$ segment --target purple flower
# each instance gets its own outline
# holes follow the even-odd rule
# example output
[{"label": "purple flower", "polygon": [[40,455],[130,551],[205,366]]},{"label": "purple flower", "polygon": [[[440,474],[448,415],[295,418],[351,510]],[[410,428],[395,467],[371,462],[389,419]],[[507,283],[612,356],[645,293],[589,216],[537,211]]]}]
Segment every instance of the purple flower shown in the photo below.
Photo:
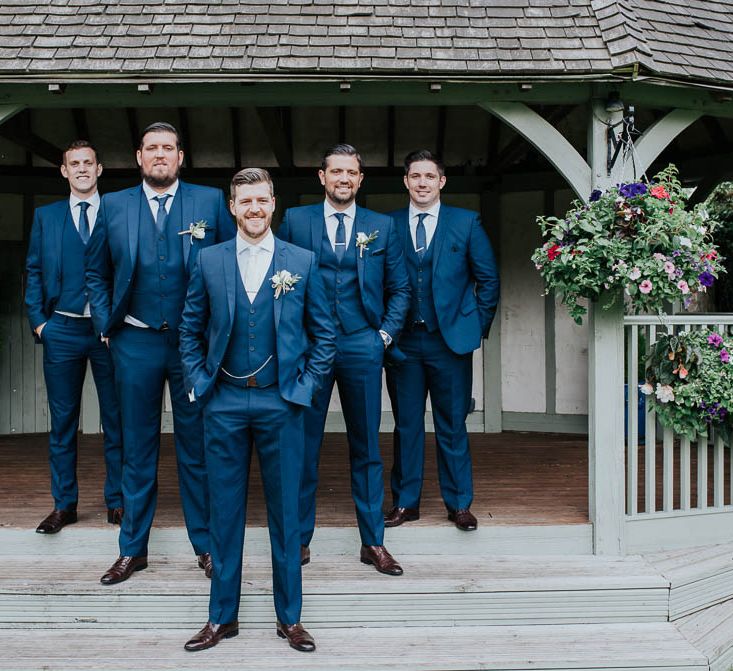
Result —
[{"label": "purple flower", "polygon": [[619,193],[625,198],[632,198],[643,195],[647,192],[647,187],[644,183],[638,182],[639,183],[622,184],[619,188]]},{"label": "purple flower", "polygon": [[707,339],[708,344],[712,345],[713,347],[718,348],[723,344],[723,339],[719,334],[715,333],[711,333]]},{"label": "purple flower", "polygon": [[722,363],[729,363],[730,361],[730,356],[728,352],[724,347],[720,352],[720,359]]},{"label": "purple flower", "polygon": [[589,202],[595,202],[599,200],[602,194],[602,190],[594,189],[591,193],[589,198]]},{"label": "purple flower", "polygon": [[713,285],[715,279],[713,275],[706,271],[697,276],[701,285],[705,287],[709,287]]}]

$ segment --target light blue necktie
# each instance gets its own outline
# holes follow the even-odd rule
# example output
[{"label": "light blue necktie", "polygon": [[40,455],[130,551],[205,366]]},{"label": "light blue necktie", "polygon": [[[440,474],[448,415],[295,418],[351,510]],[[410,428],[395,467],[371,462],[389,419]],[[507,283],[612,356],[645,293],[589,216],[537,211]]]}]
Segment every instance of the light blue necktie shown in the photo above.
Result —
[{"label": "light blue necktie", "polygon": [[90,238],[90,229],[87,211],[90,206],[90,203],[83,201],[79,203],[80,212],[79,221],[79,234],[84,245],[86,245]]},{"label": "light blue necktie", "polygon": [[156,227],[161,236],[165,230],[165,225],[168,214],[165,206],[170,194],[164,194],[164,195],[153,197],[158,203],[158,211],[156,217]]},{"label": "light blue necktie", "polygon": [[416,234],[415,238],[416,242],[416,251],[419,259],[422,261],[427,246],[425,225],[424,224],[424,219],[429,215],[426,213],[422,213],[418,215],[418,222],[416,228]]},{"label": "light blue necktie", "polygon": [[335,252],[339,265],[344,257],[346,247],[345,230],[345,225],[344,223],[345,213],[334,213],[334,215],[338,221],[335,238]]}]

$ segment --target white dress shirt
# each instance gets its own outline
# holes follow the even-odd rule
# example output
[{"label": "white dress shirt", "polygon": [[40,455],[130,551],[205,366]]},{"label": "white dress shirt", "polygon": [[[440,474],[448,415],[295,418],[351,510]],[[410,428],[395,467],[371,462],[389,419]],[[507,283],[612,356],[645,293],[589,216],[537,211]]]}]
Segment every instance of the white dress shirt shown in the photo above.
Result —
[{"label": "white dress shirt", "polygon": [[418,215],[423,214],[428,214],[423,220],[426,236],[426,251],[430,245],[437,226],[440,207],[440,201],[437,201],[432,207],[427,210],[420,210],[414,207],[411,202],[409,206],[409,227],[413,245],[417,251],[416,236],[416,230],[418,222]]},{"label": "white dress shirt", "polygon": [[[69,204],[73,222],[78,233],[81,213],[80,203],[86,202],[90,205],[87,209],[87,218],[89,225],[89,233],[91,234],[95,225],[101,199],[99,193],[95,192],[93,195],[84,201],[71,193],[69,199]],[[88,301],[84,308],[83,314],[79,314],[75,313],[57,310],[56,313],[66,316],[78,318],[90,317],[90,307]]]},{"label": "white dress shirt", "polygon": [[251,303],[254,301],[265,279],[273,258],[275,243],[274,237],[270,229],[264,237],[258,244],[252,244],[245,240],[238,232],[236,239],[237,262],[242,281]]},{"label": "white dress shirt", "polygon": [[345,252],[348,248],[351,238],[356,211],[356,203],[352,203],[346,210],[341,211],[337,210],[326,200],[324,203],[324,217],[326,225],[327,234],[333,250],[335,253],[336,231],[338,224],[338,220],[335,213],[344,213],[345,239],[346,245]]},{"label": "white dress shirt", "polygon": [[[178,179],[163,193],[157,193],[147,182],[143,181],[142,188],[145,195],[153,217],[154,222],[157,218],[158,210],[160,206],[159,201],[155,199],[166,194],[170,196],[165,203],[166,212],[169,213],[175,196],[177,192],[179,184]],[[149,328],[149,325],[130,315],[125,315],[124,322],[140,328]]]}]

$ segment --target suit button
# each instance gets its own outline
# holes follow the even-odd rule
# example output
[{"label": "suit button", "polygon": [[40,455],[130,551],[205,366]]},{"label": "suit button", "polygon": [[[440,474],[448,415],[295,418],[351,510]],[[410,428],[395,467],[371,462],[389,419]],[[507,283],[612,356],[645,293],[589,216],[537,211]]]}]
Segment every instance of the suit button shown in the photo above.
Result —
[{"label": "suit button", "polygon": [[250,327],[252,327],[256,326],[256,323],[254,321],[250,321],[249,324]]},{"label": "suit button", "polygon": [[162,274],[160,275],[160,279],[166,280],[164,279],[166,279],[166,275]]},{"label": "suit button", "polygon": [[336,301],[335,301],[337,305],[341,303],[340,302],[337,298]]},{"label": "suit button", "polygon": [[163,261],[165,260],[165,256],[161,255],[159,256],[159,260]]},{"label": "suit button", "polygon": [[255,351],[255,347],[254,346],[250,346],[248,350],[252,352]]},{"label": "suit button", "polygon": [[159,236],[158,240],[160,241],[164,241],[164,236]]},{"label": "suit button", "polygon": [[255,310],[254,308],[250,308],[250,314],[255,314]]},{"label": "suit button", "polygon": [[255,334],[250,334],[249,337],[251,339],[255,339],[256,335],[255,337]]},{"label": "suit button", "polygon": [[418,278],[418,283],[422,283],[423,279],[422,281],[422,278]]},{"label": "suit button", "polygon": [[337,284],[339,284],[343,281],[341,279],[337,279]]}]

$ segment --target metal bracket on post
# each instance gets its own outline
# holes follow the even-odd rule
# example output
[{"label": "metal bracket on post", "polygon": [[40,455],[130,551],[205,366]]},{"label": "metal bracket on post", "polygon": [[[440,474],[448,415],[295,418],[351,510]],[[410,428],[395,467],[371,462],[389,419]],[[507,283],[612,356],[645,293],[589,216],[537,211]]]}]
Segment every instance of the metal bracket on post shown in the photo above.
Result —
[{"label": "metal bracket on post", "polygon": [[[606,164],[607,172],[607,176],[611,176],[614,167],[623,148],[626,152],[632,145],[633,139],[641,134],[635,129],[634,122],[634,116],[635,110],[634,106],[629,106],[620,122],[608,126],[607,131],[607,160]],[[617,135],[616,130],[620,125],[621,129]],[[618,105],[624,105],[619,100]],[[632,152],[631,160],[634,160]]]}]

